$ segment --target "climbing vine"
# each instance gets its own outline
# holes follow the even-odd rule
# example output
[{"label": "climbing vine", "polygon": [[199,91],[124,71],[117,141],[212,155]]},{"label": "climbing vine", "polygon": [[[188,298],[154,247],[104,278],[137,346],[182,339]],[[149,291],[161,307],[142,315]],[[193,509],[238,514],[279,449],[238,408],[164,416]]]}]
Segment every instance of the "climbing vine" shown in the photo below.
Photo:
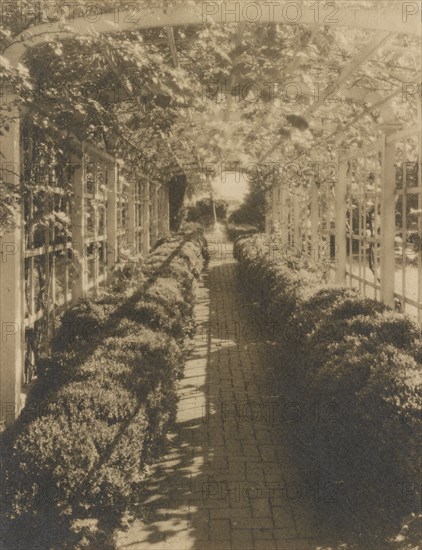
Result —
[{"label": "climbing vine", "polygon": [[[290,160],[307,153],[319,143],[335,138],[336,131],[355,117],[356,121],[344,134],[344,145],[351,146],[373,139],[379,122],[391,119],[391,114],[381,107],[373,113],[369,107],[409,77],[412,66],[410,37],[398,37],[395,44],[404,51],[398,56],[381,51],[339,88],[334,84],[344,67],[359,51],[361,44],[371,39],[367,31],[329,27],[318,33],[303,25],[241,23],[174,28],[178,59],[177,65],[171,54],[165,29],[146,29],[121,33],[77,35],[70,39],[53,40],[29,51],[21,65],[12,68],[4,57],[0,57],[0,77],[2,92],[0,132],[7,131],[18,103],[42,140],[54,142],[59,151],[63,139],[75,136],[112,151],[133,171],[139,170],[157,179],[170,179],[188,171],[189,190],[205,185],[203,167],[236,158],[241,163]],[[32,13],[30,1],[24,1],[9,9],[0,26],[0,49],[7,47],[19,33],[37,24],[66,18],[64,12],[52,13],[48,1],[40,2],[38,13]],[[10,227],[14,209],[19,194],[3,178],[0,182],[0,227]],[[75,3],[72,17],[94,18],[96,9],[98,14],[124,9],[125,2],[81,2]],[[182,5],[200,10],[200,3],[192,0],[146,0],[136,4],[138,10],[169,9]],[[395,116],[406,122],[413,120],[416,115],[415,101],[403,106],[397,98]],[[377,6],[381,13],[388,5],[366,2],[348,2],[356,10]],[[24,180],[24,187],[31,186],[31,181]],[[313,115],[317,103],[318,115]]]}]

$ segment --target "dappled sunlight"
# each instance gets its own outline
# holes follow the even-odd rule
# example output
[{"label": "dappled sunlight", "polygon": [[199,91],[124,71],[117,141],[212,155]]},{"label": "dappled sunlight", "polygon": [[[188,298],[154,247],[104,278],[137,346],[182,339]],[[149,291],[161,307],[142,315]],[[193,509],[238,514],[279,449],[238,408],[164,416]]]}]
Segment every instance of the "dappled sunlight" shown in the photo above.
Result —
[{"label": "dappled sunlight", "polygon": [[[237,549],[248,550],[255,545],[264,547],[278,541],[287,549],[322,550],[348,548],[339,535],[330,534],[321,523],[321,511],[314,488],[313,468],[305,471],[295,463],[298,442],[293,425],[281,424],[276,411],[280,396],[276,394],[271,365],[273,346],[258,342],[245,333],[241,345],[220,333],[218,327],[223,320],[228,328],[234,318],[242,327],[250,317],[253,306],[246,303],[240,293],[233,262],[211,257],[210,266],[199,289],[196,310],[197,330],[192,351],[185,364],[185,376],[179,386],[179,403],[176,430],[170,439],[168,452],[154,468],[144,484],[144,492],[138,515],[129,530],[118,536],[118,548],[139,550],[177,548],[185,550]],[[305,456],[306,461],[312,464],[312,457]]]},{"label": "dappled sunlight", "polygon": [[27,0],[3,3],[0,20],[0,376],[0,429],[2,442],[2,548],[184,550],[416,550],[420,500],[418,441],[420,434],[422,335],[421,2],[396,0],[275,1],[139,0],[135,2],[79,0],[73,3]]}]

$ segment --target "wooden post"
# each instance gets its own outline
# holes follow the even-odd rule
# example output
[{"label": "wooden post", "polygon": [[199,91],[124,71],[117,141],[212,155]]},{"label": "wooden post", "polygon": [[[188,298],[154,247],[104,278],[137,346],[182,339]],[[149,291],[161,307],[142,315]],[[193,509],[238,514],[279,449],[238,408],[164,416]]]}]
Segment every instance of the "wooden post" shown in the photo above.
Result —
[{"label": "wooden post", "polygon": [[156,241],[160,237],[160,233],[159,229],[160,225],[160,198],[161,186],[157,186],[155,190],[155,239]]},{"label": "wooden post", "polygon": [[[417,313],[419,325],[422,325],[422,252],[421,248],[422,244],[422,216],[419,214],[418,225],[419,251],[418,258],[418,287],[417,300],[419,305]],[[418,158],[419,162],[418,169],[419,203],[422,207],[422,126],[421,128],[422,120],[422,104],[419,100],[418,105],[419,134],[418,138],[419,142]]]},{"label": "wooden post", "polygon": [[269,190],[267,190],[265,194],[265,233],[270,235],[271,231],[271,222],[270,205],[271,199]]},{"label": "wooden post", "polygon": [[84,146],[82,143],[82,159],[74,156],[72,161],[73,179],[73,188],[74,196],[73,196],[71,220],[72,220],[72,248],[76,273],[72,280],[72,303],[86,296],[87,280],[87,276],[86,269],[87,269],[85,240],[86,232],[86,212],[85,195],[84,172],[85,155],[84,152]]},{"label": "wooden post", "polygon": [[278,225],[279,231],[280,233],[281,221],[281,181],[277,181],[276,188],[276,222]]},{"label": "wooden post", "polygon": [[161,202],[162,186],[158,186],[156,190],[156,239],[160,239],[162,235],[161,231],[162,227],[161,208]]},{"label": "wooden post", "polygon": [[272,203],[271,208],[271,232],[275,232],[275,228],[279,221],[278,218],[278,184],[275,182],[273,182],[272,189],[272,194],[271,199]]},{"label": "wooden post", "polygon": [[346,279],[346,262],[347,258],[346,247],[347,242],[346,231],[346,216],[347,208],[346,199],[347,185],[346,172],[347,166],[345,161],[342,161],[341,154],[344,150],[340,149],[337,157],[338,161],[337,167],[338,171],[335,183],[335,249],[336,271],[336,275],[335,279],[337,284],[344,284]]},{"label": "wooden post", "polygon": [[381,281],[381,298],[384,303],[394,308],[395,278],[395,145],[388,143],[387,139],[394,131],[398,130],[399,126],[395,124],[382,125],[385,135],[382,153],[381,204],[381,267],[380,271]]},{"label": "wooden post", "polygon": [[118,229],[117,206],[117,202],[118,198],[117,194],[118,176],[118,167],[117,162],[114,164],[107,164],[107,215],[107,240],[106,244],[107,248],[107,267],[108,271],[112,270],[118,261],[119,254],[118,247]]},{"label": "wooden post", "polygon": [[160,238],[164,236],[164,207],[163,209],[164,201],[164,185],[161,185],[161,186],[158,191],[158,196],[157,200],[158,204],[158,238]]},{"label": "wooden post", "polygon": [[280,184],[280,224],[281,240],[281,244],[283,248],[288,244],[289,240],[288,214],[287,209],[287,205],[288,189],[282,181]]},{"label": "wooden post", "polygon": [[129,184],[128,196],[127,213],[128,221],[127,244],[127,249],[132,261],[134,261],[137,254],[138,248],[136,229],[136,188],[137,184],[135,175],[130,179]]},{"label": "wooden post", "polygon": [[[0,356],[0,388],[1,420],[6,424],[12,423],[19,414],[22,407],[21,389],[23,380],[25,342],[24,313],[25,303],[24,294],[25,290],[24,277],[24,240],[23,207],[22,200],[16,209],[13,228],[5,232],[0,239],[0,327],[1,333]],[[11,113],[14,117],[7,132],[0,136],[1,170],[2,177],[15,188],[22,198],[20,182],[20,123],[19,112],[16,110]]]},{"label": "wooden post", "polygon": [[[96,295],[99,284],[98,280],[100,272],[99,267],[100,258],[99,254],[98,231],[99,209],[101,208],[97,201],[97,197],[100,193],[98,181],[99,177],[98,176],[98,166],[99,165],[95,164],[94,173],[94,199],[92,207],[93,215],[93,240],[94,246],[93,255],[94,253],[93,262],[93,288]],[[87,264],[87,284],[89,281],[89,269]],[[87,263],[88,261],[88,250],[87,252]]]},{"label": "wooden post", "polygon": [[155,233],[154,229],[155,215],[155,186],[152,182],[152,187],[150,181],[150,203],[149,201],[150,207],[149,229],[150,235],[150,246],[153,247],[155,242]]},{"label": "wooden post", "polygon": [[151,240],[153,247],[158,239],[158,186],[154,183],[152,193],[152,215]]},{"label": "wooden post", "polygon": [[312,177],[310,185],[311,185],[311,251],[312,257],[314,262],[318,262],[320,257],[320,216],[319,193],[319,189],[317,183],[316,178]]},{"label": "wooden post", "polygon": [[282,238],[282,210],[281,199],[282,201],[281,181],[277,180],[274,184],[275,189],[274,194],[274,199],[275,203],[274,208],[274,229],[277,234],[277,239],[281,246]]},{"label": "wooden post", "polygon": [[163,208],[164,230],[164,235],[167,236],[170,234],[170,214],[169,191],[169,184],[166,184],[163,188]]},{"label": "wooden post", "polygon": [[320,258],[320,248],[321,244],[320,233],[320,209],[319,194],[320,172],[320,163],[317,151],[311,151],[311,157],[309,177],[310,209],[310,237],[311,241],[310,245],[311,251],[311,261],[318,262]]},{"label": "wooden post", "polygon": [[148,255],[150,251],[150,183],[149,179],[146,179],[143,186],[143,214],[142,219],[143,229],[142,233],[143,237],[142,250],[144,256]]},{"label": "wooden post", "polygon": [[159,195],[159,234],[160,238],[169,235],[169,215],[168,192],[168,184],[160,186]]},{"label": "wooden post", "polygon": [[297,188],[293,188],[293,244],[296,250],[301,249],[300,234],[301,226],[300,221],[300,199],[299,192]]}]

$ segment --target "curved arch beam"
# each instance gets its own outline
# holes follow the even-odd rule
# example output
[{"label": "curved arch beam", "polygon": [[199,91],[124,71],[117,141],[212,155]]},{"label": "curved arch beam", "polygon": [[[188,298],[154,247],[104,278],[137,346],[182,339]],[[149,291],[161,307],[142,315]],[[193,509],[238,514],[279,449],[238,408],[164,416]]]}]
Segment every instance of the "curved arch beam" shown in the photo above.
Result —
[{"label": "curved arch beam", "polygon": [[228,24],[242,21],[248,23],[278,23],[341,27],[398,33],[422,37],[420,2],[397,2],[397,6],[391,8],[387,14],[374,9],[352,9],[349,2],[342,0],[320,3],[317,11],[315,2],[306,1],[302,4],[285,0],[264,0],[252,2],[220,2],[203,0],[198,6],[174,8],[165,13],[162,9],[145,9],[137,11],[117,11],[105,13],[100,12],[95,16],[77,18],[72,21],[61,21],[37,25],[23,32],[4,50],[3,55],[14,65],[20,62],[27,49],[43,43],[58,39],[70,38],[71,36],[130,31],[141,29],[174,26],[213,24]]}]

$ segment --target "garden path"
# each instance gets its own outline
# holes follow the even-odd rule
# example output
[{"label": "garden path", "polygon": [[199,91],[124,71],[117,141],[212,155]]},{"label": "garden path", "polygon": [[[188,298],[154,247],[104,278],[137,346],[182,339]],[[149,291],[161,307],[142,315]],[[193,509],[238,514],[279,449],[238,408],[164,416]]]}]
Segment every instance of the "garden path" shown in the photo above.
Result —
[{"label": "garden path", "polygon": [[257,318],[253,305],[248,303],[237,276],[232,244],[227,241],[224,232],[219,228],[207,235],[212,259],[199,284],[196,311],[197,330],[192,351],[185,367],[185,376],[181,383],[176,433],[172,435],[167,454],[148,477],[142,509],[128,531],[118,536],[118,550],[207,550],[258,549],[300,550],[320,548],[323,536],[315,512],[317,497],[308,469],[305,475],[295,463],[290,449],[288,401],[286,424],[280,424],[279,415],[280,396],[275,395],[273,367],[269,355],[274,348],[267,340],[265,325]]}]

